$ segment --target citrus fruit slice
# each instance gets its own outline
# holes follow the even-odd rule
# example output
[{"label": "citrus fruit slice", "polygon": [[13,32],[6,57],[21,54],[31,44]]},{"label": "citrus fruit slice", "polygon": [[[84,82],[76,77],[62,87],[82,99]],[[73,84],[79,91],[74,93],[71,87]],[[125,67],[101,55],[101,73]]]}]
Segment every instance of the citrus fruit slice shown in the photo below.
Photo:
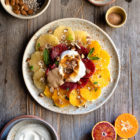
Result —
[{"label": "citrus fruit slice", "polygon": [[89,101],[95,100],[100,97],[101,93],[101,88],[98,88],[94,87],[94,85],[89,81],[85,87],[80,89],[80,95],[85,99]]},{"label": "citrus fruit slice", "polygon": [[90,80],[94,85],[96,87],[102,87],[100,88],[105,87],[109,84],[109,83],[111,79],[110,73],[108,69],[106,68],[104,69],[96,70],[94,74],[91,76]]},{"label": "citrus fruit slice", "polygon": [[60,44],[52,48],[51,53],[51,59],[53,60],[57,57],[61,55],[62,52],[68,50],[67,46],[64,44]]},{"label": "citrus fruit slice", "polygon": [[42,49],[44,48],[48,46],[46,45],[55,46],[59,44],[59,41],[57,37],[51,34],[44,34],[42,35],[37,39],[36,46],[35,45],[36,50],[40,50],[40,46]]},{"label": "citrus fruit slice", "polygon": [[92,130],[92,139],[95,140],[116,140],[117,136],[114,126],[110,123],[106,121],[102,121],[104,122],[100,122],[95,125]]},{"label": "citrus fruit slice", "polygon": [[64,41],[71,42],[75,41],[75,35],[73,31],[70,27],[60,26],[56,28],[54,32],[54,36],[56,36],[59,40],[60,41]]},{"label": "citrus fruit slice", "polygon": [[77,106],[78,107],[83,106],[86,102],[86,101],[80,94],[79,90],[72,90],[70,93],[69,98],[70,102],[73,106]]},{"label": "citrus fruit slice", "polygon": [[44,69],[40,69],[36,71],[33,75],[33,79],[35,86],[39,89],[44,90],[46,85],[45,74],[45,73]]},{"label": "citrus fruit slice", "polygon": [[107,68],[110,63],[110,56],[108,52],[104,50],[100,50],[100,53],[96,55],[93,56],[99,59],[95,60],[92,60],[95,65],[96,69]]},{"label": "citrus fruit slice", "polygon": [[52,97],[53,100],[56,106],[61,107],[65,107],[69,105],[69,99],[67,97],[67,93],[65,92],[68,92],[62,89],[55,89],[53,94]]},{"label": "citrus fruit slice", "polygon": [[44,95],[48,97],[49,98],[53,97],[52,96],[52,92],[51,94],[50,90],[48,86],[46,86],[44,91]]},{"label": "citrus fruit slice", "polygon": [[118,135],[123,138],[130,138],[134,136],[135,136],[135,135],[138,131],[138,129],[139,125],[137,120],[136,117],[128,113],[123,113],[125,114],[121,114],[120,117],[119,115],[115,122],[115,128]]},{"label": "citrus fruit slice", "polygon": [[75,41],[78,42],[82,43],[82,45],[86,45],[87,43],[87,37],[89,36],[87,32],[86,31],[76,30],[78,31],[74,31],[75,35]]},{"label": "citrus fruit slice", "polygon": [[91,41],[91,42],[88,46],[87,48],[90,50],[93,49],[93,53],[91,55],[92,57],[96,55],[99,55],[102,48],[99,43],[98,41]]},{"label": "citrus fruit slice", "polygon": [[34,52],[31,56],[31,59],[29,61],[29,68],[31,68],[31,70],[35,72],[41,68],[45,68],[45,65],[43,59],[43,53],[38,51]]}]

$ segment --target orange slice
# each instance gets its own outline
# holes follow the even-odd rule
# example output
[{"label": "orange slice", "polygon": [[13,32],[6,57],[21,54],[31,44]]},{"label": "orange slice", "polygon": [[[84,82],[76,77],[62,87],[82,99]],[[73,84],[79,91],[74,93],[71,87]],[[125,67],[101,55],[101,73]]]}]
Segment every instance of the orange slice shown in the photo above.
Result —
[{"label": "orange slice", "polygon": [[98,123],[93,127],[92,132],[92,139],[95,140],[116,140],[117,136],[114,126],[110,123],[106,121],[103,121]]},{"label": "orange slice", "polygon": [[83,98],[89,101],[96,100],[101,94],[101,88],[94,87],[94,85],[90,82],[89,81],[85,87],[80,89],[80,93]]},{"label": "orange slice", "polygon": [[48,97],[49,98],[53,97],[52,96],[52,92],[51,94],[49,87],[47,85],[44,92],[44,95]]},{"label": "orange slice", "polygon": [[135,135],[138,131],[138,129],[139,125],[137,120],[136,117],[128,113],[125,113],[119,116],[118,117],[115,122],[115,128],[117,132],[118,135],[123,138],[130,138],[134,136],[135,136]]},{"label": "orange slice", "polygon": [[92,41],[91,44],[89,44],[87,48],[90,50],[93,48],[94,48],[94,50],[92,54],[90,55],[92,56],[99,55],[102,47],[100,45],[98,41]]},{"label": "orange slice", "polygon": [[92,60],[95,65],[96,69],[107,68],[110,62],[110,56],[107,51],[103,50],[101,50],[99,54],[98,54],[94,56],[100,58],[97,60]]},{"label": "orange slice", "polygon": [[80,94],[79,90],[72,90],[70,93],[69,98],[70,102],[73,106],[77,106],[78,107],[83,106],[86,102],[86,101]]},{"label": "orange slice", "polygon": [[65,107],[69,105],[70,103],[69,104],[69,99],[67,97],[66,92],[68,92],[62,89],[55,89],[53,94],[52,97],[53,100],[56,106],[61,107]]},{"label": "orange slice", "polygon": [[106,68],[104,69],[100,69],[96,70],[94,74],[91,76],[90,80],[94,85],[96,87],[102,87],[100,88],[107,86],[109,83],[111,79],[109,70]]}]

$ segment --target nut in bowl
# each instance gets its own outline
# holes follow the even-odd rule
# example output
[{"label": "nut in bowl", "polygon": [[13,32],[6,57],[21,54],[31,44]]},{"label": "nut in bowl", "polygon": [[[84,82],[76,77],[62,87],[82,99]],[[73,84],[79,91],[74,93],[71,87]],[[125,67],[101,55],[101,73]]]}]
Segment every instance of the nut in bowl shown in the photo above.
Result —
[{"label": "nut in bowl", "polygon": [[1,3],[3,7],[8,13],[17,18],[22,19],[31,19],[36,17],[42,14],[48,7],[51,1],[52,0],[1,0]]}]

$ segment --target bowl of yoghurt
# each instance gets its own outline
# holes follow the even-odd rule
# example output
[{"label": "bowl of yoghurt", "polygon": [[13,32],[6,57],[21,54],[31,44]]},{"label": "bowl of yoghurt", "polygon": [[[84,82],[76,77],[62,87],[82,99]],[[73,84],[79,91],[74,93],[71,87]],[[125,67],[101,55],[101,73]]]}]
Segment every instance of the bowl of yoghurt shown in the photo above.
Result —
[{"label": "bowl of yoghurt", "polygon": [[45,121],[39,118],[35,118],[37,117],[33,118],[25,118],[18,122],[12,127],[7,136],[7,139],[5,140],[58,140],[58,137],[55,131],[52,126]]}]

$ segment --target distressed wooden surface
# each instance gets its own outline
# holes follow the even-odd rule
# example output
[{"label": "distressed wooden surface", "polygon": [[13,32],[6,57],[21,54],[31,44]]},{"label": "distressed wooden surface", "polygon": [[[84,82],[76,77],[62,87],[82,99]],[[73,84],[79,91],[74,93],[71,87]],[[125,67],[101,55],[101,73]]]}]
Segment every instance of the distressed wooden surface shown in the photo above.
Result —
[{"label": "distressed wooden surface", "polygon": [[[36,115],[41,117],[51,124],[57,132],[61,140],[90,140],[91,138],[90,133],[93,125],[99,121],[107,120],[113,123],[115,119],[119,114],[127,112],[129,113],[133,113],[137,118],[140,122],[140,96],[139,98],[140,90],[140,23],[140,0],[117,0],[113,5],[117,5],[121,6],[126,9],[128,15],[128,19],[126,25],[119,29],[113,29],[107,26],[104,19],[105,13],[107,9],[112,6],[100,7],[96,7],[91,4],[86,0],[52,0],[51,4],[47,10],[44,14],[32,20],[20,20],[10,16],[4,10],[0,5],[0,129],[11,119],[17,115],[28,114]],[[28,92],[23,81],[21,70],[22,55],[25,49],[26,45],[30,38],[39,28],[48,23],[54,20],[68,17],[77,17],[86,19],[91,21],[99,26],[107,32],[111,37],[114,41],[116,45],[120,55],[121,65],[121,75],[119,83],[115,92],[108,102],[103,105],[102,107],[97,110],[86,115],[71,116],[58,114],[44,109],[34,101]],[[132,140],[140,140],[140,133],[138,133]]]}]

